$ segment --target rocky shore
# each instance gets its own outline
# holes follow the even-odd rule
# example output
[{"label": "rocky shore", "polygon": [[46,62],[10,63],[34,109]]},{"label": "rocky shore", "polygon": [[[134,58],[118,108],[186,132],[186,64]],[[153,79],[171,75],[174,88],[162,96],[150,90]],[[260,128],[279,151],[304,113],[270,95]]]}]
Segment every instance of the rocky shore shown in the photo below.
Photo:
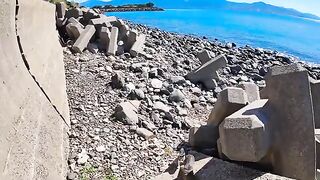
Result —
[{"label": "rocky shore", "polygon": [[[243,82],[253,82],[261,88],[266,87],[264,78],[270,67],[299,63],[308,70],[310,76],[315,79],[320,79],[320,67],[302,62],[295,58],[275,51],[249,47],[238,47],[233,43],[223,43],[192,36],[175,34],[137,24],[124,22],[132,29],[146,35],[145,47],[142,54],[132,58],[128,52],[118,56],[112,55],[106,55],[102,52],[93,53],[86,50],[82,53],[71,53],[71,45],[64,48],[67,89],[71,113],[70,150],[68,179],[151,179],[165,170],[170,163],[179,155],[181,149],[190,149],[188,143],[188,132],[191,127],[204,124],[216,102],[217,95],[226,87],[236,86]],[[222,54],[227,58],[226,67],[220,68],[217,72],[220,78],[216,82],[216,87],[209,90],[201,84],[195,84],[186,79],[186,75],[201,66],[198,53],[205,50],[215,57]]]}]

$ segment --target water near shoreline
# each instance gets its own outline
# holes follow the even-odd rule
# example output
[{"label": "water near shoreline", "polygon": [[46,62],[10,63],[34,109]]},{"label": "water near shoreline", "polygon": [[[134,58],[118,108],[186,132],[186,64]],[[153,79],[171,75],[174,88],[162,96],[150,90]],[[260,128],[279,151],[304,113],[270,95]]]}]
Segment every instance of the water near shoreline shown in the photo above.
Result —
[{"label": "water near shoreline", "polygon": [[209,10],[183,10],[168,10],[161,12],[128,12],[108,13],[108,15],[113,15],[137,23],[145,24],[150,26],[159,28],[166,31],[187,34],[191,34],[199,36],[205,36],[212,39],[216,38],[222,41],[230,42],[234,42],[241,46],[248,44],[254,47],[260,47],[275,50],[293,55],[299,57],[303,60],[316,63],[320,63],[320,23],[310,20],[300,18],[283,16],[249,12],[233,11]]}]

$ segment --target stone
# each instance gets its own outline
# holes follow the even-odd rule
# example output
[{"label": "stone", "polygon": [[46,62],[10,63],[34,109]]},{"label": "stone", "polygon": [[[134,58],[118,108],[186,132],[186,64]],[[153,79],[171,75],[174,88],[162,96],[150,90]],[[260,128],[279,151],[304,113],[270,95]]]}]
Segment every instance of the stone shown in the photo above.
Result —
[{"label": "stone", "polygon": [[125,53],[124,48],[124,42],[123,41],[119,41],[118,43],[118,47],[116,52],[116,56],[117,54],[119,56],[124,54]]},{"label": "stone", "polygon": [[163,103],[159,101],[155,101],[157,102],[154,102],[153,107],[154,110],[157,110],[161,112],[169,112],[171,108],[166,105]]},{"label": "stone", "polygon": [[152,138],[156,136],[150,131],[144,128],[137,128],[136,133],[140,136],[147,140],[151,139]]},{"label": "stone", "polygon": [[174,84],[182,84],[186,83],[186,81],[184,77],[180,76],[171,76],[170,78],[170,82]]},{"label": "stone", "polygon": [[243,89],[239,88],[238,88],[229,87],[221,91],[219,95],[216,103],[213,109],[210,114],[208,121],[208,124],[211,124],[217,126],[228,116],[239,110],[245,106],[247,105],[248,101],[247,95]]},{"label": "stone", "polygon": [[96,147],[96,151],[99,152],[105,152],[106,151],[106,147],[103,145]]},{"label": "stone", "polygon": [[81,33],[79,37],[74,44],[72,48],[75,52],[80,53],[86,48],[90,40],[93,36],[95,32],[96,31],[94,26],[92,25],[87,25],[83,32]]},{"label": "stone", "polygon": [[65,3],[63,2],[60,2],[56,3],[56,12],[57,18],[64,18],[66,11]]},{"label": "stone", "polygon": [[163,85],[162,81],[161,81],[158,79],[151,79],[151,83],[150,81],[152,87],[156,89],[161,89]]},{"label": "stone", "polygon": [[219,129],[221,148],[222,153],[226,156],[231,160],[251,162],[258,162],[267,155],[270,145],[269,134],[266,127],[269,124],[263,124],[269,122],[270,122],[266,115],[266,110],[264,109],[268,100],[259,100],[252,103],[229,116],[220,124]]},{"label": "stone", "polygon": [[138,111],[139,105],[135,104],[134,105],[134,101],[128,101],[130,102],[125,102],[121,103],[116,107],[115,111],[114,116],[117,120],[121,121],[126,124],[131,125],[136,125],[139,121],[137,113]]},{"label": "stone", "polygon": [[82,149],[81,154],[80,152],[77,156],[77,163],[80,165],[82,165],[86,163],[90,157],[88,155],[86,150],[84,149]]},{"label": "stone", "polygon": [[202,83],[209,89],[214,89],[216,86],[216,82],[212,80],[218,79],[220,78],[218,74],[217,75],[217,70],[221,68],[226,67],[227,61],[226,57],[224,55],[220,55],[207,62],[200,67],[196,70],[195,71],[188,74],[187,77],[192,83]]},{"label": "stone", "polygon": [[145,99],[145,95],[143,91],[144,90],[139,89],[135,89],[128,95],[132,98],[130,99],[136,99],[140,100]]},{"label": "stone", "polygon": [[169,99],[170,101],[179,102],[184,101],[185,97],[185,95],[178,89],[176,89],[170,94]]},{"label": "stone", "polygon": [[125,81],[122,73],[120,72],[116,72],[115,75],[112,76],[111,81],[111,87],[113,88],[120,89],[124,87],[125,83]]},{"label": "stone", "polygon": [[78,39],[81,34],[84,30],[80,24],[81,23],[69,23],[66,27],[66,31],[68,35],[71,39]]},{"label": "stone", "polygon": [[110,37],[109,46],[108,44],[107,54],[110,55],[116,55],[116,52],[118,48],[118,28],[114,27],[112,27]]},{"label": "stone", "polygon": [[143,52],[144,45],[146,37],[146,35],[142,34],[140,34],[136,39],[136,40],[130,50],[130,53],[132,57],[136,57],[138,54]]},{"label": "stone", "polygon": [[217,141],[219,137],[219,131],[218,126],[210,125],[206,125],[204,126],[196,127],[192,127],[189,131],[189,143],[192,147],[201,149],[210,148],[216,148],[217,146]]},{"label": "stone", "polygon": [[250,103],[252,102],[260,99],[259,87],[254,83],[246,82],[241,82],[238,87],[242,88],[246,93],[248,100],[249,104]]},{"label": "stone", "polygon": [[100,31],[100,36],[99,34],[100,40],[100,45],[103,50],[108,50],[109,45],[110,41],[111,33],[109,29],[110,28],[104,27],[102,27]]},{"label": "stone", "polygon": [[202,51],[197,54],[197,58],[200,60],[201,64],[204,64],[210,61],[215,55],[214,53],[210,51],[205,50],[203,51]]}]

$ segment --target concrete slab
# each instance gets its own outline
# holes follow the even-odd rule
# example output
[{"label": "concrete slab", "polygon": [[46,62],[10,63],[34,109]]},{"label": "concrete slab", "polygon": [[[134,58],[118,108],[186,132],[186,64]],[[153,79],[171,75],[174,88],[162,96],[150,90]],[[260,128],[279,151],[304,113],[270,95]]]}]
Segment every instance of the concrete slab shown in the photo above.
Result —
[{"label": "concrete slab", "polygon": [[[66,154],[67,150],[66,125],[61,117],[30,74],[25,65],[18,44],[15,27],[16,1],[8,0],[0,0],[0,11],[2,15],[0,17],[0,69],[0,92],[1,96],[0,107],[0,140],[1,144],[0,153],[0,179],[12,180],[21,179],[31,180],[36,179],[65,179],[67,167],[67,158]],[[20,0],[20,8],[19,12],[28,11],[30,17],[23,18],[38,18],[33,17],[33,13],[39,16],[47,16],[53,19],[46,23],[50,27],[55,25],[54,17],[55,6],[42,1],[32,2],[28,0],[28,7]],[[27,44],[21,47],[29,46],[36,49],[36,44]],[[53,37],[57,37],[57,34],[51,35],[49,28],[47,36]],[[46,45],[52,50],[54,46],[53,47],[50,43]],[[45,37],[39,34],[40,39]],[[62,60],[63,59],[56,59],[56,61]],[[40,30],[48,30],[43,28]]]},{"label": "concrete slab", "polygon": [[75,52],[80,53],[86,48],[89,43],[91,38],[92,38],[95,33],[95,31],[96,31],[94,26],[92,25],[87,25],[83,32],[81,33],[79,37],[74,44],[72,48]]},{"label": "concrete slab", "polygon": [[215,88],[215,85],[210,83],[211,81],[212,83],[212,79],[219,79],[219,75],[217,74],[217,70],[226,66],[227,62],[227,60],[225,56],[224,55],[220,55],[212,59],[204,64],[196,70],[195,71],[188,74],[187,77],[191,82],[196,83],[201,83],[203,84],[209,89]]}]

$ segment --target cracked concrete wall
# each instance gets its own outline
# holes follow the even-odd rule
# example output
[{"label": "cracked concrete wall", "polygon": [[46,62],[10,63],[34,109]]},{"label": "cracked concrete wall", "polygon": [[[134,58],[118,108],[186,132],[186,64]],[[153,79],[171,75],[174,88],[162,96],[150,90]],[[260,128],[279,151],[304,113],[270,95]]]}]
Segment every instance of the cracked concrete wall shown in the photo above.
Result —
[{"label": "cracked concrete wall", "polygon": [[65,75],[65,71],[63,61],[62,62],[63,56],[56,29],[55,20],[55,6],[41,0],[17,0],[19,8],[17,15],[17,33],[20,39],[23,53],[30,69],[30,73],[31,73],[47,95],[52,103],[57,109],[60,114],[67,120],[69,119],[69,113],[66,90]]},{"label": "cracked concrete wall", "polygon": [[[29,6],[26,1],[18,0],[0,0],[0,96],[0,142],[1,146],[0,151],[0,179],[4,179],[8,180],[13,179],[65,179],[67,164],[66,164],[68,120],[69,114],[66,102],[65,82],[63,69],[58,69],[63,66],[62,51],[61,47],[57,46],[57,33],[51,28],[55,25],[54,16],[54,7],[40,0],[36,2],[28,0]],[[24,17],[19,16],[21,21],[30,21],[29,27],[24,27],[22,22],[17,24],[18,29],[16,29],[16,10],[24,12]],[[37,24],[40,22],[37,16],[48,16],[46,21],[41,21],[43,28],[30,32],[34,28],[38,28]],[[24,59],[30,63],[30,72],[25,66]],[[20,45],[18,41],[17,34],[21,34]],[[42,48],[40,45],[36,40],[42,40]],[[21,2],[20,6],[16,9],[17,2]],[[23,49],[25,54],[20,54]],[[43,34],[38,32],[43,30]],[[60,78],[61,82],[57,82]],[[29,36],[28,39],[23,39]]]}]

